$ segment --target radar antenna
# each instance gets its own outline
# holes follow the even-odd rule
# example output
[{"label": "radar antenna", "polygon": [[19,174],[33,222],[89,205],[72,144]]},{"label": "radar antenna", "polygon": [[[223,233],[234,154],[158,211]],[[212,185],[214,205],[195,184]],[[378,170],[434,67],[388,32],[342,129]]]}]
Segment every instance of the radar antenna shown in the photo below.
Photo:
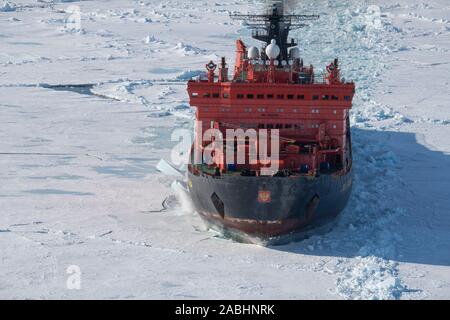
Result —
[{"label": "radar antenna", "polygon": [[279,60],[288,60],[288,48],[298,45],[293,38],[288,41],[289,31],[309,26],[306,22],[319,19],[319,15],[293,14],[284,15],[284,5],[283,1],[275,1],[266,14],[256,15],[258,14],[230,14],[230,17],[234,20],[238,20],[245,21],[248,27],[253,30],[252,37],[257,40],[264,42],[266,45],[270,44],[271,40],[275,39],[281,51],[279,58]]}]

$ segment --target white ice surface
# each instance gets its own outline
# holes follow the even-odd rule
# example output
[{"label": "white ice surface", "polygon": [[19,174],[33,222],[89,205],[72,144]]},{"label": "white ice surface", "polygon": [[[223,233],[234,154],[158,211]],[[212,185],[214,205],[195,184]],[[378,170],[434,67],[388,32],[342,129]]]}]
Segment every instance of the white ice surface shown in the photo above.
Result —
[{"label": "white ice surface", "polygon": [[[300,41],[302,56],[319,70],[331,59],[339,56],[344,76],[357,83],[357,94],[352,112],[355,165],[355,188],[349,204],[332,232],[280,247],[266,248],[236,243],[205,230],[200,220],[175,198],[181,187],[155,169],[161,158],[170,159],[170,136],[173,128],[191,128],[194,112],[188,107],[185,81],[203,70],[206,62],[226,55],[232,65],[235,39],[240,37],[251,45],[256,45],[243,25],[227,18],[230,11],[256,12],[264,7],[261,1],[70,1],[39,2],[29,0],[0,5],[0,298],[192,298],[419,299],[450,298],[450,10],[446,0],[355,1],[301,1],[297,11],[321,14],[321,19],[307,28],[293,33]],[[82,270],[81,290],[68,290],[66,268],[77,264]],[[93,95],[53,90],[48,86],[65,85],[90,85]],[[74,4],[82,10],[80,29],[68,28],[66,22]]]}]

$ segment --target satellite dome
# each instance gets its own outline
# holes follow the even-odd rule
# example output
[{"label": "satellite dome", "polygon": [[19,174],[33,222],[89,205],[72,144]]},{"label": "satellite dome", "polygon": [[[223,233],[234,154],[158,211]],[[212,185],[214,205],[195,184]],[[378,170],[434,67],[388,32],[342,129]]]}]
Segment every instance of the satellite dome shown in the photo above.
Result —
[{"label": "satellite dome", "polygon": [[278,45],[276,44],[276,40],[272,39],[270,44],[266,47],[266,54],[268,58],[272,60],[276,59],[279,55],[280,53],[280,49]]},{"label": "satellite dome", "polygon": [[291,58],[294,59],[299,59],[300,57],[300,51],[298,47],[294,47],[290,49],[289,53]]},{"label": "satellite dome", "polygon": [[259,52],[258,48],[253,46],[248,49],[248,57],[249,59],[253,59],[254,60],[259,58]]}]

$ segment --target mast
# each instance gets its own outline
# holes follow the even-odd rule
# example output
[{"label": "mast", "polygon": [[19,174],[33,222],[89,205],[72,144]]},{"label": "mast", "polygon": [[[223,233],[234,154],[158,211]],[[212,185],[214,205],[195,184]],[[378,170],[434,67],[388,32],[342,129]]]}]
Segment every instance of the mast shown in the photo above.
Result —
[{"label": "mast", "polygon": [[279,62],[289,59],[288,54],[288,49],[297,45],[294,39],[288,39],[290,30],[307,27],[306,21],[318,20],[319,16],[317,15],[308,15],[284,14],[284,1],[273,1],[266,14],[257,15],[255,14],[231,14],[230,17],[235,20],[241,20],[246,21],[250,29],[253,29],[252,36],[255,39],[264,42],[265,46],[269,45],[272,39],[276,40],[277,44],[280,48]]}]

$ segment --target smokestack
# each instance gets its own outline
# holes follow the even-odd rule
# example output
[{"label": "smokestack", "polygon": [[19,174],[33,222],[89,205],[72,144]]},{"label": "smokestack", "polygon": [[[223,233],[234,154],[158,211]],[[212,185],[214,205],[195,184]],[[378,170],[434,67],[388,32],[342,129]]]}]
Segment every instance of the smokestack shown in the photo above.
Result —
[{"label": "smokestack", "polygon": [[275,12],[279,15],[283,15],[284,13],[284,1],[282,0],[269,0],[268,2],[268,6],[269,14],[271,14]]},{"label": "smokestack", "polygon": [[298,6],[298,4],[299,0],[269,0],[267,1],[269,10],[272,11],[276,9],[280,15],[293,13]]},{"label": "smokestack", "polygon": [[284,0],[283,3],[284,11],[287,13],[291,13],[295,12],[295,10],[298,6],[298,0]]}]

